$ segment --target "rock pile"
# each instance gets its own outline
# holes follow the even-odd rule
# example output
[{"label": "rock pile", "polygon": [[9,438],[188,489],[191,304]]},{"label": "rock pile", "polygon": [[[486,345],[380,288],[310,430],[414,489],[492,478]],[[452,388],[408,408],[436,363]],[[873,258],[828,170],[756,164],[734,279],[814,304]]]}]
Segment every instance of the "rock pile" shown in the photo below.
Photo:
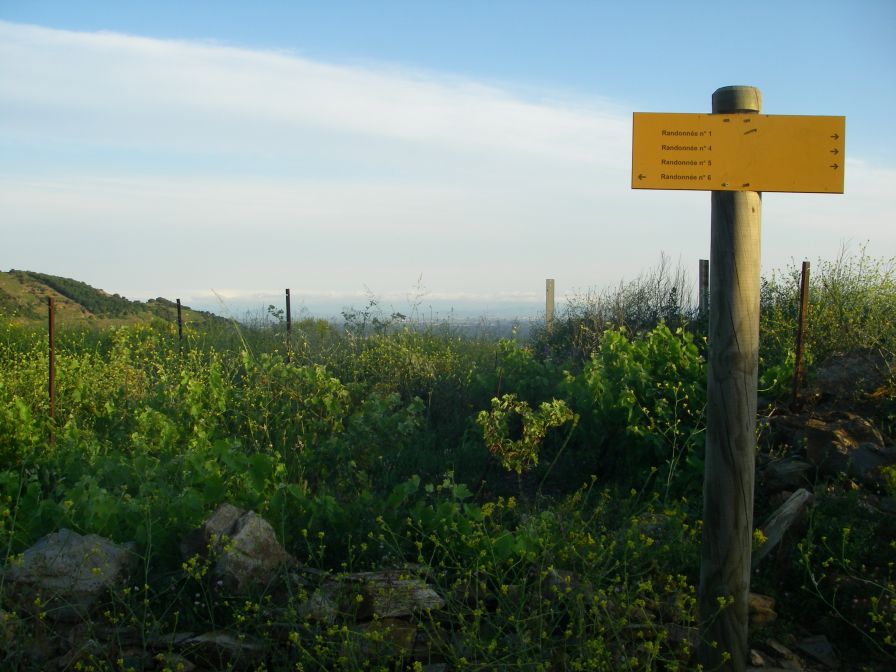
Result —
[{"label": "rock pile", "polygon": [[[121,545],[95,535],[84,536],[64,529],[41,538],[1,573],[7,597],[15,596],[16,609],[0,610],[0,643],[12,644],[18,637],[25,621],[48,624],[29,633],[29,644],[20,643],[22,668],[62,670],[95,660],[121,661],[125,668],[145,670],[166,669],[255,669],[269,655],[272,642],[253,639],[244,633],[227,630],[157,634],[140,631],[137,626],[110,618],[113,602],[134,588],[132,575],[138,559],[132,543]],[[369,656],[398,655],[406,659],[428,659],[429,646],[416,624],[417,617],[442,607],[445,602],[427,582],[409,570],[391,569],[334,576],[304,569],[279,543],[270,524],[255,513],[224,503],[199,527],[186,535],[180,545],[185,568],[230,599],[242,599],[259,607],[264,602],[269,618],[278,623],[286,638],[304,621],[345,625],[351,634],[346,645],[356,659]],[[286,609],[283,596],[299,597]]]}]

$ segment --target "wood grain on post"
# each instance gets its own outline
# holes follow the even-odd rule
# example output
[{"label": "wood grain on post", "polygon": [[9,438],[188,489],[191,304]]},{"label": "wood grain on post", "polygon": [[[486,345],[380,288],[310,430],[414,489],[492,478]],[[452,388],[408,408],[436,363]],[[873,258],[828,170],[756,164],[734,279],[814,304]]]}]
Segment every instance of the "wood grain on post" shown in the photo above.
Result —
[{"label": "wood grain on post", "polygon": [[[704,489],[703,535],[699,595],[701,638],[699,657],[705,669],[744,670],[748,657],[748,600],[753,522],[755,439],[758,367],[761,193],[750,191],[713,191],[711,195],[711,233],[706,446]],[[752,87],[737,86],[720,88],[712,95],[712,113],[758,113],[761,108],[761,91]]]}]

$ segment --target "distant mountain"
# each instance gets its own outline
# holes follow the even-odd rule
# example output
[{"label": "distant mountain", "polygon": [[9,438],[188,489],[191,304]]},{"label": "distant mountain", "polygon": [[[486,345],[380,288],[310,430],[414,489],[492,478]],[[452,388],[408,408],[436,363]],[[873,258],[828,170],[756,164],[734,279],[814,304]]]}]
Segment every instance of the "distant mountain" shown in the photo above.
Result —
[{"label": "distant mountain", "polygon": [[[61,325],[94,325],[99,327],[147,322],[157,319],[176,322],[176,302],[161,298],[154,299],[144,302],[130,300],[117,294],[110,294],[78,280],[30,271],[12,270],[0,273],[0,319],[7,319],[20,324],[29,324],[45,321],[47,316],[47,297],[53,297],[55,301],[57,322]],[[195,325],[214,321],[227,322],[224,318],[202,311],[195,311],[182,306],[183,323]]]}]

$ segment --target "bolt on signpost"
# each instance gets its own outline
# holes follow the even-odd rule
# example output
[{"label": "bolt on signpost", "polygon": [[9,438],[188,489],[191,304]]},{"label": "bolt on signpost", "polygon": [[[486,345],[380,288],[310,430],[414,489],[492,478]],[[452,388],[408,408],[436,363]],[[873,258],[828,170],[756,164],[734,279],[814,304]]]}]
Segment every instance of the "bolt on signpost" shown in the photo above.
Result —
[{"label": "bolt on signpost", "polygon": [[744,670],[748,656],[747,625],[753,507],[758,366],[761,191],[831,193],[843,193],[844,117],[761,115],[761,92],[754,87],[734,86],[719,88],[712,96],[712,115],[634,113],[633,122],[632,188],[711,191],[711,231],[707,393],[703,533],[699,596],[701,630],[700,661],[706,669]]}]

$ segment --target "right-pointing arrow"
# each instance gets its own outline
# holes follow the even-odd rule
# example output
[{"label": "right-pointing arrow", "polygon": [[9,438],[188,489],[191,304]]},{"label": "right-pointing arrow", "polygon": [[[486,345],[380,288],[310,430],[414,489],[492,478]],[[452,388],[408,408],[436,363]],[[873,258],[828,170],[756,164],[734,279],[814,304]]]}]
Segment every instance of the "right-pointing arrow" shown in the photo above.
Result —
[{"label": "right-pointing arrow", "polygon": [[833,164],[832,164],[829,166],[835,170],[837,170],[839,167],[840,166],[836,163]]},{"label": "right-pointing arrow", "polygon": [[835,154],[833,155],[837,155],[839,154],[839,150],[837,148],[833,148],[830,153]]}]

